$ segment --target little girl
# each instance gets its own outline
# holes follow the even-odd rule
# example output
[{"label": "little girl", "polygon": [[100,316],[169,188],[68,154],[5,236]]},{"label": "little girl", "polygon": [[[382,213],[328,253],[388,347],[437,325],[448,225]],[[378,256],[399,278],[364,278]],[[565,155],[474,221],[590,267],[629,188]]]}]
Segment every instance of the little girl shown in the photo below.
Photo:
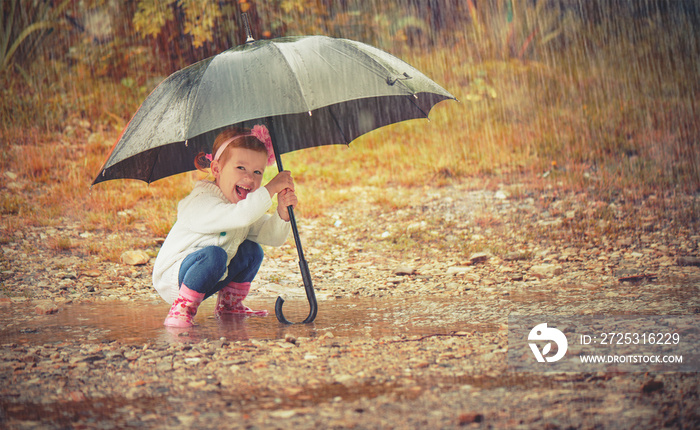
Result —
[{"label": "little girl", "polygon": [[[228,129],[219,134],[215,140],[211,154],[200,153],[195,161],[196,166],[202,171],[208,163],[215,182],[203,180],[197,183],[191,193],[178,204],[177,220],[164,242],[154,264],[153,281],[156,290],[172,306],[163,324],[174,327],[191,327],[198,307],[203,300],[218,292],[215,314],[267,315],[267,310],[255,311],[242,304],[264,258],[261,245],[280,246],[285,242],[290,230],[288,207],[297,205],[292,176],[288,171],[281,172],[261,188],[265,167],[275,162],[269,132],[263,125],[257,125],[251,129]],[[276,193],[278,201],[277,213],[271,216],[265,213],[272,206],[272,198]]]}]

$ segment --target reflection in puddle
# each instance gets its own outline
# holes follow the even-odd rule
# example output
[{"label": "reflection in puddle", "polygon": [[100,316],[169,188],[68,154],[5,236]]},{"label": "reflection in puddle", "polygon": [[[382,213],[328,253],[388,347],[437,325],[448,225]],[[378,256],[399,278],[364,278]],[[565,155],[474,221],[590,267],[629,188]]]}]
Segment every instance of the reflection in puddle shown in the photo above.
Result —
[{"label": "reflection in puddle", "polygon": [[[198,326],[187,329],[166,328],[162,324],[170,306],[162,302],[122,302],[69,304],[60,306],[57,313],[50,315],[36,315],[31,304],[16,304],[7,309],[7,323],[0,330],[0,344],[44,345],[68,341],[91,342],[107,342],[117,340],[124,343],[143,343],[165,341],[189,342],[224,337],[229,340],[268,339],[284,338],[288,334],[298,337],[317,337],[329,332],[336,337],[366,337],[373,338],[396,335],[419,335],[473,330],[496,331],[497,324],[473,324],[463,304],[445,301],[422,301],[407,308],[393,300],[352,299],[321,302],[319,314],[313,324],[280,325],[275,317],[273,304],[263,300],[250,300],[246,302],[253,309],[269,309],[271,313],[268,317],[249,317],[227,316],[220,319],[213,316],[215,300],[206,301],[201,307],[195,320]],[[301,321],[308,315],[308,305],[304,299],[285,302],[285,315],[291,322]]]}]

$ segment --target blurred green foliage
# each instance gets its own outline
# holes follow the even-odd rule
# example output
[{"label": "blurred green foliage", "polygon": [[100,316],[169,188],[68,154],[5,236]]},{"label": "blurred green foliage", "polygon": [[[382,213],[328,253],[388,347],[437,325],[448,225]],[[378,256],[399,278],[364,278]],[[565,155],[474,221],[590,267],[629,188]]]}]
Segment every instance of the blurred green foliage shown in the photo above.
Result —
[{"label": "blurred green foliage", "polygon": [[10,0],[2,2],[2,28],[0,32],[0,72],[5,71],[11,64],[17,52],[22,60],[17,65],[24,64],[37,54],[37,48],[41,43],[42,39],[53,30],[65,25],[61,17],[70,0],[66,0],[55,6],[49,2],[37,0]]},{"label": "blurred green foliage", "polygon": [[465,34],[480,58],[534,58],[538,49],[548,45],[560,48],[579,36],[583,25],[603,26],[610,31],[630,31],[615,25],[622,19],[632,18],[640,28],[661,17],[686,14],[698,25],[698,7],[694,1],[655,0],[610,2],[603,0],[468,0],[398,0],[387,2],[371,0],[141,0],[130,2],[107,0],[58,1],[54,0],[9,0],[2,3],[2,25],[0,48],[1,69],[6,69],[14,58],[17,64],[25,65],[38,55],[49,55],[54,59],[65,60],[67,53],[71,61],[102,62],[103,69],[118,69],[126,66],[124,58],[147,54],[133,47],[147,47],[153,64],[140,64],[164,73],[173,71],[245,41],[241,13],[248,13],[255,39],[290,35],[317,34],[355,39],[389,49],[402,44],[426,49],[436,43],[450,43]]},{"label": "blurred green foliage", "polygon": [[193,46],[198,49],[206,42],[210,42],[214,36],[213,31],[217,20],[222,17],[222,12],[218,3],[211,0],[139,0],[138,9],[133,17],[133,23],[136,30],[146,36],[157,36],[164,28],[169,20],[177,18],[179,12],[182,12],[182,31],[191,37]]}]

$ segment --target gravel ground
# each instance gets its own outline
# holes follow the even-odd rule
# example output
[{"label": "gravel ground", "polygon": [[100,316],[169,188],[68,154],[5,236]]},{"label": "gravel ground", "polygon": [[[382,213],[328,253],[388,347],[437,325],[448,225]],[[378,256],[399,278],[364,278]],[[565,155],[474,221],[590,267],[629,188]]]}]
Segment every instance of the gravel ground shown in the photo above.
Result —
[{"label": "gravel ground", "polygon": [[[298,220],[319,302],[319,318],[310,326],[281,326],[274,317],[222,320],[211,317],[211,304],[204,303],[195,328],[173,333],[160,325],[168,309],[149,285],[153,258],[163,238],[148,237],[137,221],[132,231],[119,234],[83,231],[79,222],[68,220],[52,227],[34,227],[18,232],[2,244],[0,306],[6,316],[0,335],[0,427],[5,428],[411,428],[700,428],[698,372],[519,373],[508,370],[508,315],[683,315],[696,318],[700,312],[700,239],[697,196],[672,194],[635,196],[621,191],[604,200],[591,190],[568,191],[555,183],[501,184],[485,189],[466,182],[440,188],[397,189],[389,200],[377,188],[348,189],[352,197],[322,218]],[[280,248],[266,250],[267,255],[249,302],[272,311],[277,294],[286,298],[285,313],[290,320],[302,321],[306,308],[292,242]],[[61,252],[44,246],[50,238],[68,238],[74,243],[100,243],[138,237],[151,260],[143,264],[109,263],[79,247]]]}]

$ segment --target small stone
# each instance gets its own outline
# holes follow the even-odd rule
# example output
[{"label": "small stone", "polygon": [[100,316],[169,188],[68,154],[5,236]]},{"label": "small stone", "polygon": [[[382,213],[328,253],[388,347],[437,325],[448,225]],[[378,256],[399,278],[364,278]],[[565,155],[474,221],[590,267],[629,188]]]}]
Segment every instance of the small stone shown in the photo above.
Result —
[{"label": "small stone", "polygon": [[678,257],[677,262],[678,266],[700,266],[700,258],[696,257],[688,256],[681,256],[683,257]]},{"label": "small stone", "polygon": [[620,267],[620,268],[613,270],[613,276],[620,278],[627,277],[638,274],[643,272],[643,269],[638,268],[634,267]]},{"label": "small stone", "polygon": [[168,371],[172,370],[172,361],[168,360],[162,360],[156,365],[156,369],[159,371]]},{"label": "small stone", "polygon": [[57,278],[64,279],[68,279],[73,280],[77,279],[77,274],[73,272],[58,272],[56,275]]},{"label": "small stone", "polygon": [[287,387],[283,389],[284,393],[289,396],[296,396],[305,392],[305,388],[301,387]]},{"label": "small stone", "polygon": [[394,270],[394,275],[399,276],[406,276],[415,274],[415,269],[411,267],[407,266],[400,266]]},{"label": "small stone", "polygon": [[407,234],[411,234],[416,232],[421,231],[426,229],[427,223],[424,221],[420,221],[422,222],[418,222],[410,224],[406,229]]},{"label": "small stone", "polygon": [[459,415],[459,424],[460,426],[473,423],[479,423],[483,421],[483,415],[478,413],[463,413]]},{"label": "small stone", "polygon": [[473,269],[469,266],[452,266],[447,269],[447,275],[452,275],[466,273],[472,270]]},{"label": "small stone", "polygon": [[479,282],[481,278],[482,277],[477,274],[468,274],[464,276],[464,280],[474,283]]},{"label": "small stone", "polygon": [[179,421],[181,425],[185,428],[192,428],[196,417],[192,415],[183,414],[179,414],[181,415],[175,415],[175,416]]},{"label": "small stone", "polygon": [[193,381],[188,383],[187,386],[192,389],[200,389],[206,386],[207,385],[207,381],[205,380],[200,380],[196,381]]},{"label": "small stone", "polygon": [[561,227],[563,223],[563,219],[556,219],[552,220],[542,220],[538,221],[538,224],[544,227],[549,227],[553,229],[555,228],[559,228]]},{"label": "small stone", "polygon": [[484,262],[490,258],[489,254],[485,252],[479,252],[471,255],[469,259],[472,264],[475,264]]},{"label": "small stone", "polygon": [[335,380],[336,382],[344,385],[348,384],[354,380],[355,379],[352,375],[346,374],[342,374],[344,375],[340,375],[336,376]]},{"label": "small stone", "polygon": [[634,243],[633,242],[632,238],[625,237],[627,238],[621,238],[617,240],[617,245],[621,247],[628,247],[632,245]]},{"label": "small stone", "polygon": [[229,344],[228,340],[224,337],[221,337],[220,339],[212,343],[212,346],[214,350],[220,349]]},{"label": "small stone", "polygon": [[85,397],[83,393],[80,391],[73,391],[68,394],[68,395],[71,401],[78,402],[85,401]]},{"label": "small stone", "polygon": [[531,266],[530,271],[534,276],[543,277],[548,277],[561,275],[563,273],[562,268],[557,265],[553,264],[544,264],[540,265]]},{"label": "small stone", "polygon": [[58,307],[54,304],[50,302],[43,302],[38,304],[37,304],[35,308],[35,313],[39,315],[47,315],[56,313],[59,311]]},{"label": "small stone", "polygon": [[663,388],[663,382],[655,380],[651,380],[647,382],[642,386],[642,392],[645,393],[649,393],[662,390]]},{"label": "small stone", "polygon": [[125,251],[121,256],[121,261],[125,264],[134,266],[147,264],[149,262],[150,258],[146,252],[142,250],[132,250],[130,251]]},{"label": "small stone", "polygon": [[272,411],[269,415],[274,418],[283,419],[288,419],[293,417],[297,414],[295,410],[277,410],[276,411]]},{"label": "small stone", "polygon": [[510,252],[506,254],[503,258],[505,261],[520,261],[525,260],[528,258],[527,253],[523,252],[519,252],[515,251],[517,252]]}]

